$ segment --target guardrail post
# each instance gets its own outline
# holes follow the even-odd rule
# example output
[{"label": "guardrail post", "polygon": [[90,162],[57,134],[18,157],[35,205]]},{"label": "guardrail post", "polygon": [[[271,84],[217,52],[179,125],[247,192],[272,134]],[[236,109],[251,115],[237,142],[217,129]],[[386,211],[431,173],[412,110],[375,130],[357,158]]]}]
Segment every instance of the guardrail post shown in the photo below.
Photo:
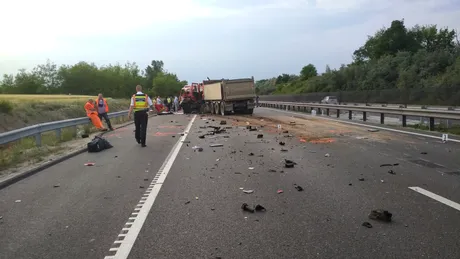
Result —
[{"label": "guardrail post", "polygon": [[367,121],[367,112],[363,112],[363,121]]},{"label": "guardrail post", "polygon": [[55,131],[56,137],[59,143],[61,140],[61,129],[56,129]]},{"label": "guardrail post", "polygon": [[330,109],[328,107],[326,110],[326,115],[329,116],[330,114]]},{"label": "guardrail post", "polygon": [[435,121],[433,117],[430,117],[429,120],[429,129],[430,131],[434,131],[435,127]]},{"label": "guardrail post", "polygon": [[406,115],[402,115],[402,126],[405,127],[407,126],[407,116]]},{"label": "guardrail post", "polygon": [[307,111],[307,107],[305,105],[303,108],[303,112],[306,113]]},{"label": "guardrail post", "polygon": [[349,120],[352,120],[352,112],[353,111],[349,110],[348,117]]},{"label": "guardrail post", "polygon": [[340,118],[340,109],[337,109],[336,112],[337,112],[336,117],[339,118]]},{"label": "guardrail post", "polygon": [[77,136],[77,132],[78,134],[77,130],[77,126],[73,126],[72,128],[73,136],[75,139]]},{"label": "guardrail post", "polygon": [[380,123],[383,124],[384,124],[384,120],[385,118],[384,113],[381,113],[380,116]]},{"label": "guardrail post", "polygon": [[35,134],[34,138],[35,136],[36,146],[39,147],[40,147],[42,143],[41,142],[41,133],[37,133],[39,134]]}]

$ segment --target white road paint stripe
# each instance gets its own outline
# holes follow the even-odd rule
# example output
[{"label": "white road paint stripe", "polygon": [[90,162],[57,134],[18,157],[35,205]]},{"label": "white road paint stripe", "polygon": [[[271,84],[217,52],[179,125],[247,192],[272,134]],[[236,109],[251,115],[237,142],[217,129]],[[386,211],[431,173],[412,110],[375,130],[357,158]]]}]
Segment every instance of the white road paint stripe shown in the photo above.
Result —
[{"label": "white road paint stripe", "polygon": [[135,218],[130,217],[129,220],[134,219],[134,222],[128,222],[124,224],[130,228],[123,227],[122,230],[127,230],[127,233],[119,236],[124,236],[124,240],[117,240],[112,244],[120,244],[119,248],[110,248],[109,251],[116,251],[116,254],[112,256],[105,256],[104,259],[127,259],[131,250],[144,223],[164,182],[185,140],[192,125],[196,118],[196,115],[194,115],[184,131],[184,135],[180,137],[176,144],[174,146],[168,156],[152,181],[151,184],[144,194],[148,195],[146,199],[141,201],[135,206],[133,214],[138,214]]},{"label": "white road paint stripe", "polygon": [[[344,123],[352,125],[364,127],[377,129],[406,134],[428,138],[442,140],[442,137],[412,132],[408,131],[400,130],[389,128],[370,125],[354,122],[336,119],[320,116],[314,116],[307,114],[298,112],[286,111],[278,109],[273,108],[269,108],[263,107],[263,109],[272,110],[293,115],[300,115],[308,117],[320,118],[321,119],[333,121],[341,123]],[[453,142],[460,143],[460,140],[454,139],[449,138],[448,142]]]},{"label": "white road paint stripe", "polygon": [[457,203],[447,199],[443,197],[431,192],[419,187],[410,187],[408,188],[424,195],[433,199],[444,204],[453,208],[459,211],[460,211],[460,204]]}]

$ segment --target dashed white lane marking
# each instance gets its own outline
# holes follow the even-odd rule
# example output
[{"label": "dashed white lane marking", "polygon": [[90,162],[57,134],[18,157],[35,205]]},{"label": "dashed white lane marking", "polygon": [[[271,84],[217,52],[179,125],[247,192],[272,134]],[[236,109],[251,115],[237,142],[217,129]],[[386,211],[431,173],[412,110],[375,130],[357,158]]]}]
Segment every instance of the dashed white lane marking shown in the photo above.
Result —
[{"label": "dashed white lane marking", "polygon": [[460,204],[457,203],[447,199],[443,197],[431,192],[419,187],[409,187],[409,189],[411,189],[415,191],[433,199],[444,204],[453,208],[460,211]]},{"label": "dashed white lane marking", "polygon": [[110,255],[104,257],[104,259],[127,259],[141,229],[149,213],[160,190],[162,185],[172,166],[194,121],[197,115],[194,115],[185,129],[184,134],[175,145],[162,165],[137,205],[135,206],[134,211],[129,217],[127,222],[109,250]]}]

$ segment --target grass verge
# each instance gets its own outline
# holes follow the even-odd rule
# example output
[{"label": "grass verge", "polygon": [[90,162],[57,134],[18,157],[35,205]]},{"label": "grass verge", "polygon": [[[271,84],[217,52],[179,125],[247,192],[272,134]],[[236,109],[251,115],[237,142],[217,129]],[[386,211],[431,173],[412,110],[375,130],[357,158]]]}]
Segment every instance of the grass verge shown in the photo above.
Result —
[{"label": "grass verge", "polygon": [[[449,127],[448,127],[446,123],[441,123],[437,125],[435,125],[434,131],[444,133],[452,134],[456,135],[460,135],[460,126],[458,125],[453,125]],[[410,127],[416,129],[422,130],[429,131],[429,126],[422,124],[416,124],[414,125],[407,125],[407,127]]]},{"label": "grass verge", "polygon": [[[21,165],[25,163],[32,164],[41,162],[48,156],[63,151],[70,146],[69,142],[73,140],[82,139],[78,137],[79,133],[83,133],[90,134],[96,132],[96,129],[90,124],[86,125],[78,126],[76,130],[73,128],[65,128],[61,130],[61,138],[59,139],[54,131],[52,132],[47,132],[43,133],[41,138],[42,146],[40,147],[36,147],[34,137],[30,137],[26,138],[0,146],[0,176],[8,169]],[[128,122],[127,116],[121,116],[123,117],[113,118],[111,120],[112,125],[122,124]],[[86,138],[87,142],[91,140],[90,138]]]}]

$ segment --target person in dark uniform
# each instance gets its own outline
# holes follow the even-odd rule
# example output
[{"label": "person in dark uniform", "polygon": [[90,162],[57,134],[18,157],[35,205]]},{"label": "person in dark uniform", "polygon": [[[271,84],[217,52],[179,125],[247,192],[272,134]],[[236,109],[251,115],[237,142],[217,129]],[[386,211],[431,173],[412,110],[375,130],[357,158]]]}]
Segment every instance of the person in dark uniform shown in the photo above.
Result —
[{"label": "person in dark uniform", "polygon": [[141,144],[142,147],[146,147],[146,137],[148,120],[149,106],[152,111],[154,109],[152,100],[148,95],[143,93],[141,85],[136,85],[136,91],[137,93],[132,96],[129,110],[128,114],[128,118],[131,119],[132,112],[134,111],[135,133],[135,138],[137,143]]}]

